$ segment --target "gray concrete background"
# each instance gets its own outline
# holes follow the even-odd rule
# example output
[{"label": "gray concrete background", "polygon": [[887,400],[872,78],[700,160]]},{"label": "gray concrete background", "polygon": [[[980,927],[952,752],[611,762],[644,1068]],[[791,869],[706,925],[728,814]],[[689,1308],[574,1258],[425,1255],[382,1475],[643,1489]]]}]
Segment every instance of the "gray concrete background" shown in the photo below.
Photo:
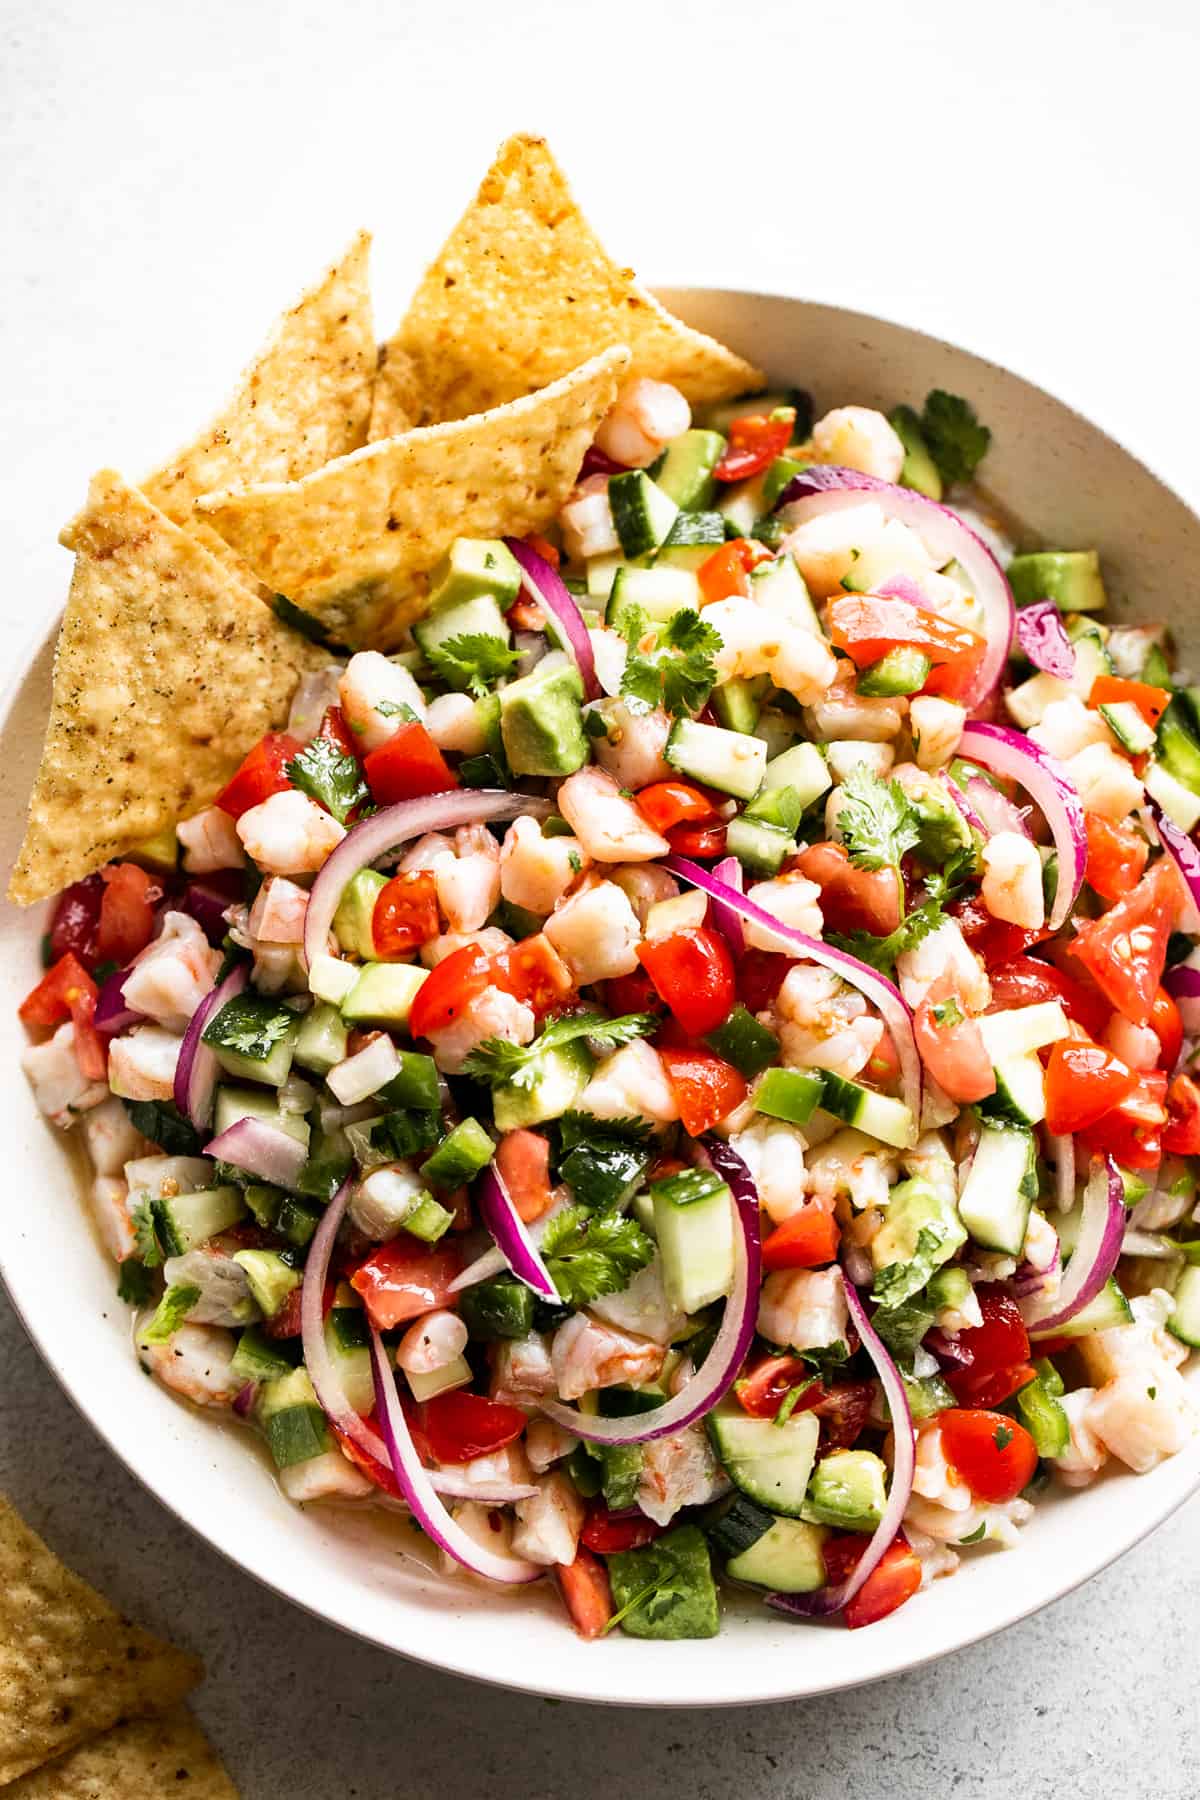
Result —
[{"label": "gray concrete background", "polygon": [[202,1654],[209,1670],[196,1707],[247,1800],[455,1800],[493,1792],[507,1800],[717,1800],[1088,1800],[1124,1795],[1193,1800],[1200,1787],[1200,1726],[1195,1699],[1200,1588],[1200,1497],[1087,1587],[1004,1634],[913,1675],[809,1702],[707,1713],[610,1710],[513,1695],[422,1668],[354,1641],[270,1594],[202,1543],[148,1495],[79,1417],[29,1343],[7,1300],[0,1293],[0,1486],[62,1556],[130,1614]]}]

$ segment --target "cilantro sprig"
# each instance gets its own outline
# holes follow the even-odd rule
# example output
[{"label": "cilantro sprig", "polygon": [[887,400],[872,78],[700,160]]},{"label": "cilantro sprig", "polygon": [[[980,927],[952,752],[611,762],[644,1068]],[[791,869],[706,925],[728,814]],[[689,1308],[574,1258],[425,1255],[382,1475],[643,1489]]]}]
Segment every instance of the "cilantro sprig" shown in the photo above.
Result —
[{"label": "cilantro sprig", "polygon": [[989,448],[991,437],[990,429],[980,424],[972,407],[964,398],[936,389],[927,395],[921,418],[922,435],[944,482],[950,484],[969,481]]},{"label": "cilantro sprig", "polygon": [[651,1261],[656,1250],[652,1239],[635,1220],[615,1211],[594,1213],[579,1205],[566,1208],[551,1220],[539,1247],[563,1303],[577,1309],[604,1295],[622,1291],[633,1277]]},{"label": "cilantro sprig", "polygon": [[652,631],[643,609],[632,606],[622,614],[620,629],[630,649],[619,692],[630,712],[643,716],[662,707],[671,715],[694,714],[704,707],[718,674],[712,658],[722,645],[720,634],[693,609],[683,609]]},{"label": "cilantro sprig", "polygon": [[898,870],[902,857],[917,845],[921,833],[916,810],[901,784],[895,779],[882,779],[862,764],[856,764],[850,770],[839,791],[841,802],[837,815],[837,827],[848,855],[858,866],[872,871],[890,867]]},{"label": "cilantro sprig", "polygon": [[510,647],[494,634],[470,633],[457,636],[426,650],[427,659],[437,674],[453,689],[482,698],[503,678],[512,672],[519,660],[520,652]]},{"label": "cilantro sprig", "polygon": [[318,736],[312,739],[296,757],[286,764],[285,772],[290,783],[326,809],[340,824],[345,825],[351,813],[370,797],[359,760],[344,751],[331,739]]},{"label": "cilantro sprig", "polygon": [[537,1081],[539,1060],[543,1052],[559,1048],[579,1039],[588,1039],[598,1047],[615,1049],[652,1033],[660,1023],[653,1014],[632,1014],[610,1019],[593,1011],[553,1020],[530,1045],[522,1047],[494,1037],[486,1040],[470,1053],[463,1065],[464,1073],[492,1084],[510,1084],[519,1088],[530,1088]]}]

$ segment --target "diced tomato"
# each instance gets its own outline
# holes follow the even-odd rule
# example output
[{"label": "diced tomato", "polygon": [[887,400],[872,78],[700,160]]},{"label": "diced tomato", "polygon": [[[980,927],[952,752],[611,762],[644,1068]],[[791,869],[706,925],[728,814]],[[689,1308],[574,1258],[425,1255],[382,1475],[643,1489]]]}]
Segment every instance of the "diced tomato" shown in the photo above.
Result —
[{"label": "diced tomato", "polygon": [[713,1052],[660,1047],[659,1052],[686,1131],[693,1137],[702,1135],[745,1100],[747,1089],[746,1081],[737,1070]]},{"label": "diced tomato", "polygon": [[901,1064],[894,1040],[890,1032],[885,1028],[860,1076],[864,1084],[887,1090],[894,1086],[901,1074]]},{"label": "diced tomato", "polygon": [[812,1380],[812,1371],[797,1355],[780,1355],[766,1358],[734,1383],[734,1392],[743,1409],[753,1417],[774,1417],[789,1390]]},{"label": "diced tomato", "polygon": [[1053,965],[1029,956],[1020,956],[1011,961],[989,969],[991,996],[989,1011],[1016,1009],[1048,1001],[1059,1001],[1070,1019],[1083,1027],[1094,1040],[1102,1036],[1111,1015],[1110,1004],[1089,980],[1072,976]]},{"label": "diced tomato", "polygon": [[1149,1022],[1151,1028],[1159,1038],[1160,1048],[1160,1064],[1169,1071],[1174,1068],[1182,1047],[1183,1031],[1182,1019],[1177,1004],[1164,987],[1160,986],[1155,997]]},{"label": "diced tomato", "polygon": [[1162,1156],[1162,1129],[1168,1117],[1165,1103],[1168,1077],[1164,1072],[1141,1073],[1131,1090],[1120,1102],[1092,1126],[1078,1132],[1078,1141],[1091,1153],[1102,1157],[1110,1153],[1120,1165],[1134,1169],[1157,1168]]},{"label": "diced tomato", "polygon": [[489,986],[488,956],[475,945],[465,945],[441,961],[429,974],[413,999],[408,1030],[413,1038],[424,1037],[453,1023],[476,996]]},{"label": "diced tomato", "polygon": [[1137,1076],[1117,1055],[1095,1044],[1076,1039],[1062,1039],[1051,1046],[1046,1078],[1046,1126],[1056,1136],[1068,1135],[1093,1124],[1124,1098],[1134,1086]]},{"label": "diced tomato", "polygon": [[458,1249],[452,1246],[425,1247],[412,1240],[395,1239],[380,1246],[350,1275],[350,1283],[362,1297],[372,1325],[383,1331],[441,1305],[449,1298],[449,1285],[462,1268]]},{"label": "diced tomato", "polygon": [[715,551],[698,567],[697,576],[700,586],[702,607],[734,596],[749,597],[751,590],[750,573],[759,563],[770,559],[771,553],[765,546],[744,537],[727,541]]},{"label": "diced tomato", "polygon": [[1022,1425],[1002,1413],[987,1410],[955,1408],[942,1413],[939,1420],[942,1448],[948,1462],[967,1485],[975,1499],[990,1504],[1003,1504],[1019,1496],[1033,1475],[1038,1458],[1034,1440]]},{"label": "diced tomato", "polygon": [[751,948],[744,952],[737,965],[737,979],[739,996],[746,1007],[756,1013],[765,1010],[772,1005],[792,965],[792,960],[783,954]]},{"label": "diced tomato", "polygon": [[919,648],[934,665],[976,664],[986,645],[982,636],[910,601],[872,595],[836,596],[828,605],[828,630],[833,643],[847,653],[860,670],[875,662],[899,645]]},{"label": "diced tomato", "polygon": [[1154,685],[1110,675],[1101,675],[1096,677],[1090,690],[1087,703],[1090,708],[1125,703],[1133,705],[1151,728],[1155,728],[1171,699],[1170,692]]},{"label": "diced tomato", "polygon": [[[531,532],[525,535],[523,542],[552,567],[556,569],[560,566],[560,551],[543,536],[537,533]],[[621,469],[624,465],[614,465],[610,472]]]},{"label": "diced tomato", "polygon": [[639,791],[635,797],[637,807],[656,831],[663,833],[680,824],[711,824],[719,815],[712,797],[697,785],[680,780],[665,780],[652,783]]},{"label": "diced tomato", "polygon": [[961,1407],[994,1408],[1004,1403],[1035,1377],[1036,1371],[1030,1363],[1022,1363],[977,1374],[971,1370],[951,1370],[946,1378]]},{"label": "diced tomato", "polygon": [[928,1072],[950,1098],[962,1104],[969,1104],[995,1092],[995,1073],[977,1021],[970,1016],[954,994],[936,995],[936,989],[921,1001],[914,1015],[914,1033],[923,1064]]},{"label": "diced tomato", "polygon": [[522,595],[505,614],[507,621],[514,630],[525,631],[545,631],[547,621],[545,612],[537,603]]},{"label": "diced tomato", "polygon": [[91,968],[99,959],[96,946],[100,910],[104,887],[101,875],[97,873],[72,884],[61,893],[56,901],[49,934],[50,960],[55,961],[72,951],[85,968]]},{"label": "diced tomato", "polygon": [[274,794],[285,790],[290,786],[284,766],[299,754],[303,747],[298,739],[286,733],[267,733],[248,754],[235,774],[215,800],[215,805],[236,819]]},{"label": "diced tomato", "polygon": [[1135,1025],[1149,1021],[1164,969],[1167,944],[1178,917],[1183,897],[1182,882],[1172,861],[1162,856],[1136,887],[1099,919],[1080,927],[1070,950],[1116,1009]]},{"label": "diced tomato", "polygon": [[446,762],[440,750],[422,723],[415,720],[405,724],[388,740],[364,759],[364,773],[373,798],[379,805],[388,805],[457,787],[458,779]]},{"label": "diced tomato", "polygon": [[658,992],[686,1032],[699,1037],[724,1022],[735,1002],[735,974],[733,960],[726,940],[715,931],[702,927],[678,932],[654,942],[645,941],[638,947],[638,957]]},{"label": "diced tomato", "polygon": [[539,1015],[567,999],[574,991],[570,971],[542,933],[535,935],[490,958],[475,945],[464,946],[437,965],[419,989],[410,1012],[409,1031],[413,1037],[424,1037],[451,1024],[478,995],[493,985],[528,1005]]},{"label": "diced tomato", "polygon": [[693,860],[710,861],[723,856],[727,848],[727,831],[724,824],[704,826],[679,825],[666,834],[672,852]]},{"label": "diced tomato", "polygon": [[24,1024],[42,1027],[55,1026],[78,1014],[90,1021],[99,989],[74,952],[69,952],[60,958],[26,997],[18,1009],[18,1014]]},{"label": "diced tomato", "polygon": [[553,1203],[553,1192],[549,1175],[550,1145],[544,1136],[532,1130],[522,1128],[505,1133],[500,1139],[495,1156],[496,1169],[507,1189],[519,1216],[524,1223],[532,1223],[542,1216]]},{"label": "diced tomato", "polygon": [[154,930],[154,903],[161,897],[162,889],[142,868],[133,863],[126,862],[108,866],[101,871],[104,888],[102,896],[97,936],[97,956],[102,961],[112,961],[122,966],[133,959],[150,941]]},{"label": "diced tomato", "polygon": [[823,1450],[851,1448],[867,1424],[875,1394],[873,1382],[842,1382],[816,1393],[807,1392],[801,1396],[797,1410],[812,1410],[821,1421],[821,1441]]},{"label": "diced tomato", "polygon": [[428,1401],[421,1407],[421,1424],[438,1463],[459,1463],[496,1452],[519,1438],[525,1429],[527,1418],[520,1408],[460,1389],[442,1393]]},{"label": "diced tomato", "polygon": [[555,1574],[565,1605],[577,1632],[587,1640],[595,1639],[603,1633],[613,1613],[611,1589],[606,1566],[586,1548],[580,1548],[571,1564],[556,1564]]},{"label": "diced tomato", "polygon": [[994,918],[977,897],[952,904],[947,910],[958,924],[969,947],[980,956],[989,970],[995,965],[1008,963],[1051,935],[1047,928],[1025,929]]},{"label": "diced tomato", "polygon": [[372,938],[377,956],[384,959],[402,956],[439,935],[440,925],[435,874],[430,870],[415,870],[393,877],[380,892],[372,912]]},{"label": "diced tomato", "polygon": [[359,752],[354,736],[347,723],[341,707],[334,705],[326,709],[320,725],[318,735],[322,738],[334,743],[342,753],[358,760]]},{"label": "diced tomato", "polygon": [[840,1229],[833,1215],[814,1202],[809,1202],[772,1231],[762,1245],[763,1267],[768,1270],[821,1267],[836,1259],[840,1237]]},{"label": "diced tomato", "polygon": [[537,1016],[563,1004],[574,995],[575,987],[571,971],[544,934],[535,934],[488,959],[489,978],[494,985],[530,1007]]},{"label": "diced tomato", "polygon": [[1181,1072],[1171,1083],[1167,1092],[1168,1123],[1162,1135],[1163,1149],[1171,1154],[1192,1156],[1200,1154],[1200,1088],[1190,1076]]},{"label": "diced tomato", "polygon": [[664,1003],[645,971],[639,968],[627,975],[610,978],[604,985],[605,1002],[611,1012],[618,1016],[633,1013],[656,1013],[664,1011]]},{"label": "diced tomato", "polygon": [[728,445],[713,470],[716,480],[728,483],[745,480],[760,473],[788,448],[795,423],[795,409],[790,407],[781,407],[770,413],[751,413],[732,420],[728,428]]},{"label": "diced tomato", "polygon": [[960,1363],[946,1372],[947,1380],[961,1406],[996,1406],[1029,1380],[1028,1359],[1030,1352],[1028,1332],[1016,1301],[1000,1284],[979,1284],[975,1290],[982,1317],[981,1325],[958,1332],[954,1344]]},{"label": "diced tomato", "polygon": [[[919,1590],[921,1583],[921,1563],[902,1536],[898,1535],[858,1592],[842,1611],[847,1628],[860,1629],[893,1613]],[[822,1549],[827,1582],[833,1586],[848,1579],[865,1553],[869,1540],[865,1534],[839,1534],[827,1540]]]},{"label": "diced tomato", "polygon": [[822,842],[807,848],[789,862],[788,868],[797,870],[821,888],[821,908],[826,928],[844,932],[859,930],[882,936],[896,930],[900,922],[900,889],[893,870],[867,870],[852,864],[843,846],[829,842]]},{"label": "diced tomato", "polygon": [[302,1329],[301,1313],[302,1290],[299,1286],[291,1290],[278,1310],[264,1321],[263,1330],[271,1339],[286,1339],[300,1336]]},{"label": "diced tomato", "polygon": [[589,1550],[603,1554],[611,1554],[642,1547],[660,1535],[665,1528],[638,1511],[624,1516],[613,1514],[598,1497],[589,1503],[588,1511],[579,1540]]},{"label": "diced tomato", "polygon": [[1135,888],[1146,866],[1149,847],[1144,837],[1131,825],[1125,822],[1115,823],[1093,812],[1085,812],[1088,854],[1085,878],[1100,898],[1117,901]]},{"label": "diced tomato", "polygon": [[784,1355],[766,1358],[735,1383],[734,1394],[745,1411],[754,1417],[773,1418],[790,1392],[798,1386],[802,1390],[794,1405],[794,1411],[812,1411],[821,1421],[824,1448],[850,1448],[864,1429],[870,1414],[874,1393],[872,1382],[844,1382],[827,1388],[798,1356]]},{"label": "diced tomato", "polygon": [[330,1428],[340,1447],[349,1460],[382,1490],[395,1498],[403,1499],[403,1494],[390,1467],[373,1456],[342,1431],[334,1421],[329,1420]]}]

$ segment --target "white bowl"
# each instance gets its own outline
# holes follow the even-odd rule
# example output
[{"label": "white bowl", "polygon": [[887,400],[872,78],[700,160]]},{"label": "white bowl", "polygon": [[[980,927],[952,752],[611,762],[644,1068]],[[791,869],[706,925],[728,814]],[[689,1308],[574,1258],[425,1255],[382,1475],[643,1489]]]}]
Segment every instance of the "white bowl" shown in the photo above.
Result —
[{"label": "white bowl", "polygon": [[[182,1520],[251,1574],[310,1611],[374,1643],[454,1672],[537,1693],[612,1704],[713,1706],[801,1697],[880,1678],[970,1644],[1065,1594],[1145,1536],[1200,1486],[1200,1442],[1145,1477],[1122,1473],[1041,1503],[1017,1550],[969,1555],[959,1573],[867,1631],[787,1622],[750,1599],[728,1596],[719,1638],[666,1645],[613,1636],[588,1645],[574,1635],[552,1593],[500,1596],[464,1580],[433,1577],[409,1555],[392,1517],[321,1506],[303,1512],[283,1500],[254,1441],[242,1427],[189,1409],[142,1374],[131,1351],[129,1311],[115,1296],[115,1274],[88,1227],[64,1140],[39,1117],[17,1065],[24,1038],[14,1009],[37,975],[42,914],[0,909],[0,1066],[7,1068],[0,1119],[9,1169],[0,1242],[0,1271],[27,1328],[67,1392],[118,1456]],[[677,290],[662,295],[678,313],[755,357],[776,379],[812,388],[819,409],[851,401],[886,407],[940,386],[969,397],[994,434],[986,469],[989,487],[1030,530],[1066,547],[1098,545],[1113,596],[1127,611],[1176,619],[1180,569],[1200,564],[1200,522],[1169,489],[1104,433],[1037,388],[957,348],[874,318],[784,298],[706,290]],[[0,727],[0,867],[12,867],[47,711],[52,633],[15,679]],[[45,593],[30,604],[49,618],[61,596]]]}]

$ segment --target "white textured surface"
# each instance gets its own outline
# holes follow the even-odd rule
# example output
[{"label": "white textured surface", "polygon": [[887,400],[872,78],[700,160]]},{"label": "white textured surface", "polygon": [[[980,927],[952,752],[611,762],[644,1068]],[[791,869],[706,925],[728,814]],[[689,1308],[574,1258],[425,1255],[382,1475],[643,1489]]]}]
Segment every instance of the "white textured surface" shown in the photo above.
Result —
[{"label": "white textured surface", "polygon": [[[751,8],[622,0],[588,10],[555,0],[426,6],[213,0],[201,10],[130,0],[10,0],[0,13],[0,180],[3,184],[4,403],[0,410],[5,558],[0,598],[0,662],[7,668],[65,587],[66,557],[53,540],[95,465],[113,461],[135,477],[207,417],[277,312],[361,222],[374,227],[381,331],[391,330],[410,281],[472,189],[496,141],[515,127],[546,131],[606,239],[650,278],[776,288],[902,318],[1009,364],[1095,416],[1192,499],[1200,497],[1194,419],[1200,392],[1193,347],[1200,278],[1194,223],[1194,75],[1200,32],[1184,0],[1064,0],[990,7],[866,0],[836,10],[762,0]],[[1196,1502],[1118,1566],[1048,1613],[921,1675],[806,1706],[712,1717],[608,1715],[471,1688],[355,1645],[262,1592],[181,1530],[108,1455],[67,1405],[0,1301],[0,1484],[82,1569],[128,1607],[203,1650],[211,1668],[201,1710],[250,1799],[456,1795],[501,1785],[527,1796],[755,1793],[765,1800],[926,1796],[1192,1795],[1200,1737],[1190,1696],[1200,1584]]]}]

